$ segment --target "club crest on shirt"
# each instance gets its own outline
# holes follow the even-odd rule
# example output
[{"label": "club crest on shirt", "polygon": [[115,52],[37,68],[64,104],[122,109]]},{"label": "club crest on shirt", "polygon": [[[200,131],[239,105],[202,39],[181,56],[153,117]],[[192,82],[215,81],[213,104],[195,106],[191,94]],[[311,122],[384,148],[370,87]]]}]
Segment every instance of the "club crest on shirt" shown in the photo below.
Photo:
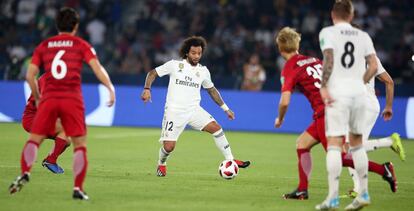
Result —
[{"label": "club crest on shirt", "polygon": [[184,64],[183,63],[179,63],[178,68],[179,66],[179,72],[182,72],[183,67],[184,69]]},{"label": "club crest on shirt", "polygon": [[200,77],[200,73],[198,72],[196,72],[196,76],[199,77]]}]

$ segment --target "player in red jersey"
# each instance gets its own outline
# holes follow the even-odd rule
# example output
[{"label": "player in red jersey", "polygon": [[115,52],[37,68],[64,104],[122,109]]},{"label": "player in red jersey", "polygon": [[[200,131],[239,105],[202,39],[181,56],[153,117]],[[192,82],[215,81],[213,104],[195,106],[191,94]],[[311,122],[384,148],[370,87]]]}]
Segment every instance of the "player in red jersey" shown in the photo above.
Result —
[{"label": "player in red jersey", "polygon": [[[53,149],[43,161],[41,164],[52,172],[56,174],[61,174],[65,172],[57,163],[58,158],[65,150],[70,144],[70,142],[66,136],[65,132],[64,132],[59,119],[56,123],[55,131],[49,134],[47,134],[47,138],[55,140]],[[30,134],[31,130],[35,116],[37,112],[36,102],[32,94],[28,100],[23,113],[22,121],[22,125],[25,130]],[[40,77],[38,80],[39,90],[41,92],[43,88],[45,83],[44,77]]]},{"label": "player in red jersey", "polygon": [[[37,157],[38,147],[49,134],[54,132],[57,119],[60,119],[66,135],[70,138],[74,146],[74,158],[73,162],[74,182],[73,199],[88,200],[89,198],[83,190],[83,184],[86,174],[87,165],[88,165],[86,153],[86,134],[85,111],[81,89],[81,71],[83,62],[88,63],[97,77],[109,91],[109,96],[108,106],[112,106],[115,101],[115,93],[114,88],[106,71],[102,66],[96,56],[94,49],[85,41],[75,35],[79,26],[79,14],[72,8],[64,7],[58,13],[56,20],[56,24],[59,34],[47,39],[38,45],[34,52],[26,77],[32,91],[38,110],[32,126],[30,136],[23,149],[21,156],[21,175],[10,185],[9,190],[11,194],[15,193],[20,190],[29,180],[30,172],[32,166]],[[45,83],[40,97],[40,95],[37,82],[35,78],[39,71],[39,68],[43,68],[45,72],[43,75]]]},{"label": "player in red jersey", "polygon": [[[282,124],[290,102],[291,94],[296,88],[303,93],[310,103],[313,110],[313,121],[309,127],[298,137],[297,142],[298,169],[299,173],[299,185],[294,191],[283,195],[284,199],[299,199],[301,200],[308,199],[308,183],[312,168],[312,162],[310,152],[311,148],[321,142],[326,152],[327,146],[327,140],[325,134],[325,113],[324,115],[325,106],[319,91],[322,72],[322,63],[319,59],[302,55],[298,53],[301,36],[293,28],[286,27],[281,30],[276,38],[276,42],[280,53],[286,62],[281,74],[282,91],[279,106],[278,116],[275,120],[275,127],[280,128]],[[384,167],[386,164],[382,165],[369,161],[369,170],[382,176],[391,185],[391,189],[396,186],[396,181],[392,174],[388,174],[388,169]],[[344,166],[353,167],[353,161],[351,157],[347,156],[343,152],[342,161]]]}]

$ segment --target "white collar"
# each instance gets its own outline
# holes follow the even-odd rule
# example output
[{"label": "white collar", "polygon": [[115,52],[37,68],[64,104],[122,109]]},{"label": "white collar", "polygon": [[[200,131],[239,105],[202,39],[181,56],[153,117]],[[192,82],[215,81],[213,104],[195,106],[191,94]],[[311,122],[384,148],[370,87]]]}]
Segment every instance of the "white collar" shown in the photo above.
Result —
[{"label": "white collar", "polygon": [[352,25],[351,24],[347,22],[341,22],[343,21],[339,22],[333,25],[337,26],[341,26],[352,27]]},{"label": "white collar", "polygon": [[184,62],[194,68],[197,67],[201,66],[200,65],[200,63],[199,63],[195,66],[194,66],[190,63],[186,60],[188,59],[183,59],[183,63]]}]

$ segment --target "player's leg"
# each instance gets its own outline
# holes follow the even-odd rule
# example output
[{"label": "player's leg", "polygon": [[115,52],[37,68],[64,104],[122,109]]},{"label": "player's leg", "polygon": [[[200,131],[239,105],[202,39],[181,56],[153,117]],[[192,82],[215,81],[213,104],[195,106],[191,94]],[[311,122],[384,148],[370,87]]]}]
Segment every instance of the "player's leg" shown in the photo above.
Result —
[{"label": "player's leg", "polygon": [[364,146],[368,152],[371,151],[382,148],[386,148],[390,147],[399,157],[402,161],[405,161],[405,157],[406,157],[404,148],[401,141],[400,135],[397,133],[393,133],[392,135],[387,137],[376,139],[371,139],[365,142]]},{"label": "player's leg", "polygon": [[204,131],[212,134],[214,140],[217,147],[223,155],[226,160],[234,160],[240,168],[246,168],[250,165],[250,161],[243,161],[235,159],[232,153],[230,145],[228,141],[222,128],[209,113],[202,108],[198,107],[190,119],[189,124],[193,129]]},{"label": "player's leg", "polygon": [[21,175],[16,178],[14,182],[10,185],[9,190],[10,194],[13,194],[21,190],[24,184],[29,181],[30,171],[33,165],[37,158],[38,149],[40,145],[47,136],[43,134],[49,134],[50,132],[55,130],[54,123],[57,118],[57,113],[55,109],[55,105],[52,100],[48,100],[48,102],[42,101],[39,106],[37,114],[32,125],[30,129],[31,133],[28,140],[24,146],[21,155]]},{"label": "player's leg", "polygon": [[166,165],[167,164],[166,162],[175,148],[176,142],[176,140],[172,141],[165,140],[163,143],[162,147],[159,150],[159,155],[157,171],[157,176],[162,177],[166,176],[167,172]]},{"label": "player's leg", "polygon": [[336,98],[334,103],[332,105],[325,108],[325,120],[326,124],[325,127],[327,142],[327,147],[326,164],[328,175],[328,195],[324,201],[316,206],[316,210],[322,210],[337,209],[339,206],[339,199],[338,195],[339,187],[339,178],[341,174],[342,166],[342,153],[343,141],[344,137],[347,132],[348,128],[347,124],[349,119],[350,110],[349,109],[350,100],[346,98]]},{"label": "player's leg", "polygon": [[359,187],[357,196],[351,204],[346,207],[346,209],[359,209],[370,204],[370,199],[368,191],[368,158],[367,153],[363,145],[363,134],[366,129],[370,119],[369,120],[370,105],[367,100],[365,95],[360,95],[362,96],[355,97],[351,108],[349,126],[349,139],[350,153],[351,153],[354,165],[354,168],[358,176],[359,182]]},{"label": "player's leg", "polygon": [[158,164],[161,165],[166,165],[166,162],[169,156],[173,151],[175,149],[176,141],[170,141],[167,140],[163,141],[163,144],[159,152],[159,157]]},{"label": "player's leg", "polygon": [[208,133],[212,134],[214,140],[217,147],[223,155],[226,160],[233,160],[234,158],[233,154],[232,153],[230,145],[225,135],[223,130],[219,124],[215,121],[211,121],[211,122],[206,125],[206,126],[202,128],[202,131],[208,132]]},{"label": "player's leg", "polygon": [[42,165],[48,169],[52,172],[56,174],[60,174],[64,173],[64,170],[57,164],[57,160],[60,155],[66,150],[66,148],[70,146],[70,144],[69,140],[64,131],[60,122],[59,118],[56,123],[56,135],[53,137],[54,141],[54,146],[46,158],[43,160]]},{"label": "player's leg", "polygon": [[362,144],[362,135],[353,133],[352,128],[349,135],[350,143],[350,152],[351,152],[354,164],[354,168],[358,177],[359,183],[359,189],[357,190],[358,194],[351,204],[350,204],[344,209],[349,210],[358,210],[365,206],[369,205],[371,203],[368,191],[368,158],[365,150]]},{"label": "player's leg", "polygon": [[309,198],[308,191],[308,183],[310,178],[312,167],[312,160],[310,152],[311,148],[315,145],[319,143],[314,137],[318,137],[317,136],[316,126],[314,122],[308,129],[299,136],[296,142],[296,148],[298,159],[298,165],[299,183],[297,188],[292,192],[283,195],[283,199],[295,199],[304,200]]},{"label": "player's leg", "polygon": [[363,145],[367,152],[373,151],[382,148],[386,148],[390,147],[394,152],[398,154],[401,160],[405,161],[405,152],[403,147],[401,141],[400,137],[398,133],[394,133],[390,136],[382,138],[376,139],[372,139],[368,140],[369,137],[378,117],[380,110],[380,106],[378,100],[376,96],[368,95],[367,104],[368,102],[367,113],[367,121],[366,128],[363,133]]},{"label": "player's leg", "polygon": [[171,155],[175,148],[178,138],[185,128],[188,120],[191,116],[187,113],[183,112],[179,112],[171,110],[165,110],[162,125],[161,136],[159,140],[162,145],[159,150],[159,156],[157,169],[156,174],[157,176],[162,177],[166,176],[167,172],[167,161]]},{"label": "player's leg", "polygon": [[[73,162],[74,185],[72,199],[88,200],[89,198],[84,191],[83,185],[85,180],[87,171],[88,163],[87,155],[86,138],[87,131],[86,130],[85,115],[83,101],[78,99],[66,98],[57,101],[59,113],[59,115],[64,132],[65,131],[66,135],[72,142],[74,147]],[[56,124],[56,119],[53,123]]]},{"label": "player's leg", "polygon": [[[393,164],[390,162],[386,162],[382,164],[377,163],[372,161],[368,161],[368,171],[371,172],[375,173],[381,176],[390,186],[390,188],[392,192],[396,192],[397,190],[397,180],[395,175],[394,168]],[[343,155],[343,165],[344,167],[348,167],[354,169],[354,161],[353,161],[351,153],[347,153]],[[356,175],[355,171],[351,171]],[[357,175],[356,179],[358,179],[359,180]],[[355,191],[358,192],[358,190]]]},{"label": "player's leg", "polygon": [[219,124],[215,121],[212,121],[202,128],[202,131],[208,132],[208,133],[212,134],[214,140],[217,147],[223,155],[226,160],[234,160],[240,168],[246,168],[250,165],[250,161],[245,161],[234,159],[229,142],[228,141],[223,130]]},{"label": "player's leg", "polygon": [[31,133],[29,139],[26,143],[23,148],[21,155],[21,175],[17,177],[16,178],[9,187],[9,191],[11,195],[21,190],[24,185],[28,182],[29,182],[30,172],[33,165],[37,158],[37,155],[38,149],[40,145],[43,141],[45,137],[44,135],[32,134]]},{"label": "player's leg", "polygon": [[86,176],[88,164],[87,153],[86,141],[86,137],[84,136],[79,136],[77,137],[71,137],[72,142],[74,147],[73,164],[74,184],[73,198],[76,199],[84,200],[88,200],[89,198],[84,191],[83,186]]},{"label": "player's leg", "polygon": [[326,151],[326,145],[327,143],[325,133],[324,117],[322,116],[315,119],[305,132],[300,135],[297,140],[297,149],[298,163],[299,183],[298,187],[293,192],[282,195],[286,199],[297,199],[301,200],[310,198],[307,190],[312,168],[312,161],[310,151],[312,147],[321,142]]}]

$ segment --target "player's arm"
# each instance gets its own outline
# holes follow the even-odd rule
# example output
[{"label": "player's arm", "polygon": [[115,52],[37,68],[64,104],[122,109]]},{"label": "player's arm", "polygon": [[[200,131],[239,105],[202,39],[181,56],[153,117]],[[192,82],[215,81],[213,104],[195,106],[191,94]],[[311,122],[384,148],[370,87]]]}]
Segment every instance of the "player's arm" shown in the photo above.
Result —
[{"label": "player's arm", "polygon": [[235,115],[233,111],[225,104],[218,90],[213,86],[213,87],[207,89],[207,91],[210,96],[216,104],[220,106],[226,113],[229,119],[231,120],[235,119]]},{"label": "player's arm", "polygon": [[375,54],[371,54],[365,57],[367,65],[367,69],[364,75],[363,80],[364,78],[364,83],[368,83],[375,75],[377,71],[378,67],[378,63]]},{"label": "player's arm", "polygon": [[152,84],[158,75],[155,69],[154,69],[147,73],[147,74],[143,91],[142,90],[141,98],[145,103],[147,102],[151,102],[151,88]]},{"label": "player's arm", "polygon": [[283,123],[285,115],[287,111],[288,107],[290,103],[291,96],[291,92],[289,91],[284,91],[283,93],[282,91],[281,97],[279,103],[278,112],[278,116],[275,120],[275,126],[276,128],[280,128]]},{"label": "player's arm", "polygon": [[28,70],[26,74],[26,80],[30,86],[31,92],[35,100],[37,106],[40,99],[40,94],[38,84],[36,78],[36,77],[39,72],[39,68],[38,66],[34,64],[30,64],[28,68]]},{"label": "player's arm", "polygon": [[114,104],[115,100],[115,90],[113,85],[106,70],[105,69],[100,63],[98,59],[94,58],[89,61],[89,64],[93,71],[96,76],[101,83],[108,89],[110,96],[109,95],[109,100],[107,104],[108,106],[112,106]]},{"label": "player's arm", "polygon": [[393,113],[392,108],[393,104],[394,92],[394,84],[393,80],[390,75],[386,72],[383,72],[377,76],[378,79],[385,84],[386,88],[386,104],[384,109],[382,112],[382,117],[383,117],[385,121],[387,121],[391,120]]},{"label": "player's arm", "polygon": [[331,75],[332,74],[334,61],[333,62],[334,57],[333,53],[333,49],[330,48],[328,49],[323,50],[323,72],[322,77],[321,86],[320,90],[321,96],[323,100],[326,105],[330,105],[333,101],[327,89],[327,84],[329,79]]}]

